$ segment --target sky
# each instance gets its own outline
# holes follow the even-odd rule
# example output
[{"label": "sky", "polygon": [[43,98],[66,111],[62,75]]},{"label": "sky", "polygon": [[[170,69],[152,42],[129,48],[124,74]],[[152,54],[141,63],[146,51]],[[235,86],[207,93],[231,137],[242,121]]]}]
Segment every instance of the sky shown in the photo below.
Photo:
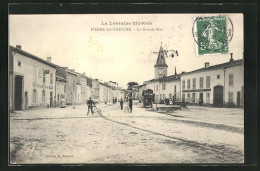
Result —
[{"label": "sky", "polygon": [[[172,58],[167,56],[166,61],[168,65],[168,75],[174,74],[175,66],[178,73],[185,71],[190,71],[204,67],[204,63],[207,62],[211,65],[228,62],[232,53],[235,60],[243,58],[244,47],[243,24],[243,14],[222,14],[229,18],[233,25],[233,36],[228,45],[229,50],[228,54],[197,55],[196,50],[197,46],[192,33],[193,22],[196,17],[205,16],[212,16],[220,14],[82,14],[56,15],[9,15],[9,45],[15,46],[20,44],[23,50],[35,55],[46,60],[47,57],[52,57],[52,62],[60,66],[75,70],[80,73],[85,72],[87,76],[100,80],[104,82],[111,81],[116,81],[121,87],[126,87],[127,83],[134,80],[140,84],[147,80],[153,79],[155,73],[154,68],[157,58],[156,52],[158,52],[161,44],[165,50],[177,50],[179,55]],[[133,22],[148,22],[152,25],[133,25]],[[131,28],[132,31],[124,31],[112,30],[115,28]],[[131,23],[131,25],[115,25],[119,22],[124,22]],[[231,26],[230,22],[227,22],[227,27]],[[109,26],[109,22],[115,23]],[[100,32],[100,28],[106,29]],[[152,27],[156,30],[151,31]]]}]

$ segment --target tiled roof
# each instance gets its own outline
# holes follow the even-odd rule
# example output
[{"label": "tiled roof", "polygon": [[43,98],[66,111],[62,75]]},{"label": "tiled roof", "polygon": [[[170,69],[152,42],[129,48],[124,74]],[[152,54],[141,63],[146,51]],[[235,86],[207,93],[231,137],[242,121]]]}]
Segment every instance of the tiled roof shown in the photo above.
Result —
[{"label": "tiled roof", "polygon": [[154,79],[146,81],[144,82],[152,82],[157,81],[161,82],[174,81],[179,81],[180,79],[181,74],[176,74],[178,75],[172,75],[164,77],[158,79]]},{"label": "tiled roof", "polygon": [[52,67],[57,68],[58,66],[52,63],[42,59],[34,55],[20,49],[16,48],[12,46],[10,46],[10,48],[11,50],[16,52],[20,54],[33,59],[43,63]]},{"label": "tiled roof", "polygon": [[193,73],[207,71],[221,69],[230,67],[243,64],[244,60],[242,59],[238,60],[235,60],[231,62],[228,62],[220,64],[214,65],[207,67],[202,68],[188,72],[182,74],[185,75]]}]

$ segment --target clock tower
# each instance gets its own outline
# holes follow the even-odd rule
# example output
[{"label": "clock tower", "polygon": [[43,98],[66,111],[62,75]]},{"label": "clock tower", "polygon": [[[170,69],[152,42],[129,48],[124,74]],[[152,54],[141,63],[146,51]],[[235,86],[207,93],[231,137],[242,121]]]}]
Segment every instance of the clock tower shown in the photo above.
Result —
[{"label": "clock tower", "polygon": [[157,60],[155,66],[154,64],[155,72],[155,79],[157,79],[167,76],[167,71],[168,65],[167,65],[165,60],[164,51],[161,43],[160,49],[159,51]]}]

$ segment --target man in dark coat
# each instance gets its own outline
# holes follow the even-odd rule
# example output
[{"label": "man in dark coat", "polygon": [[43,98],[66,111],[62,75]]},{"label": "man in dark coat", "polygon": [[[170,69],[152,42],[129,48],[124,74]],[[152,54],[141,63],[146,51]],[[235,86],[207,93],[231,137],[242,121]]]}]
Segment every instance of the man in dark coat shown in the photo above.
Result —
[{"label": "man in dark coat", "polygon": [[124,104],[122,97],[121,100],[118,102],[120,102],[121,110],[123,110],[123,102]]},{"label": "man in dark coat", "polygon": [[129,103],[130,113],[132,113],[132,109],[133,103],[132,97],[129,98]]},{"label": "man in dark coat", "polygon": [[89,113],[91,109],[92,116],[94,114],[93,110],[93,106],[95,106],[95,104],[93,100],[90,98],[92,97],[90,97],[87,103],[88,107],[88,111],[87,116]]}]

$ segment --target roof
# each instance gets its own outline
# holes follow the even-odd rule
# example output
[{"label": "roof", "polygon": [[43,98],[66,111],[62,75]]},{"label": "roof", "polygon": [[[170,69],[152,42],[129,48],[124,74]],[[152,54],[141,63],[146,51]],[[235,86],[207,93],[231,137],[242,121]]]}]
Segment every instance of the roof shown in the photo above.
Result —
[{"label": "roof", "polygon": [[58,66],[52,63],[42,59],[42,58],[36,56],[23,50],[16,48],[12,46],[10,46],[10,48],[11,50],[16,52],[20,54],[33,59],[45,64],[50,66],[54,68],[57,68]]},{"label": "roof", "polygon": [[213,70],[222,69],[232,67],[238,65],[242,65],[244,61],[245,60],[241,59],[239,60],[235,60],[230,62],[230,61],[225,63],[214,65],[207,67],[202,68],[188,72],[182,74],[185,75],[193,73],[208,71]]},{"label": "roof", "polygon": [[144,82],[153,82],[157,81],[161,82],[174,81],[179,81],[180,79],[181,74],[176,74],[178,75],[172,75],[160,78],[156,79],[154,79],[146,81]]},{"label": "roof", "polygon": [[164,55],[164,51],[162,46],[161,44],[160,49],[158,55],[158,57],[155,65],[153,66],[156,67],[168,67],[168,65],[166,63]]}]

